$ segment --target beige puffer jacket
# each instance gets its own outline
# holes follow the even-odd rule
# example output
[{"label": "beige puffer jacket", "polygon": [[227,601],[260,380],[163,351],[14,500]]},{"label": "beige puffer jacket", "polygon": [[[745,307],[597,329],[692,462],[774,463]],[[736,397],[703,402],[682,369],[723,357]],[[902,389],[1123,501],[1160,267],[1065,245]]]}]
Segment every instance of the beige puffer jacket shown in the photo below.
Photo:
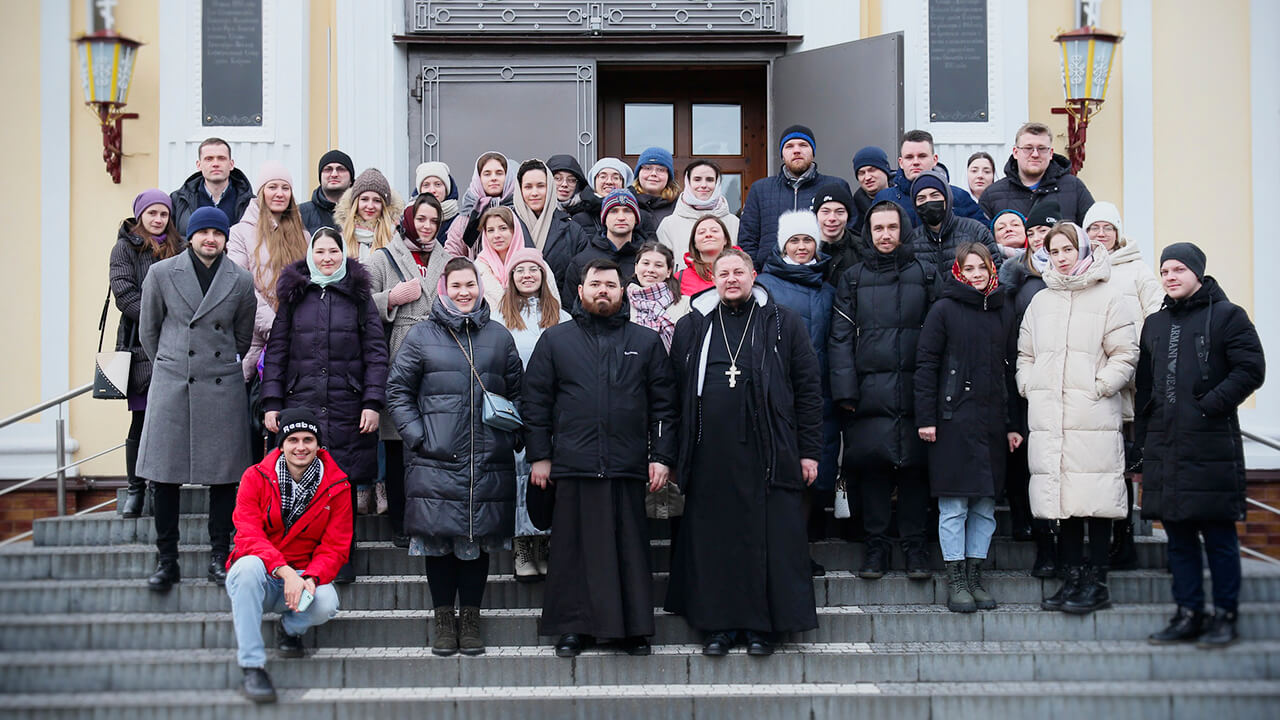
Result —
[{"label": "beige puffer jacket", "polygon": [[[1160,309],[1165,296],[1161,284],[1152,268],[1145,263],[1136,244],[1125,241],[1125,245],[1116,249],[1111,255],[1112,275],[1109,282],[1128,297],[1136,304],[1141,313],[1135,329],[1140,338],[1143,319]],[[1124,422],[1132,422],[1134,418],[1134,397],[1136,389],[1135,383],[1131,382],[1121,393],[1123,418]]]},{"label": "beige puffer jacket", "polygon": [[1032,513],[1036,518],[1055,519],[1082,517],[1123,518],[1127,508],[1123,476],[1122,404],[1120,394],[1134,376],[1139,351],[1137,306],[1111,283],[1111,258],[1097,245],[1092,266],[1079,276],[1064,276],[1051,268],[1043,275],[1048,288],[1034,297],[1021,324],[1017,368],[1018,392],[1028,399],[1028,453],[1031,476],[1029,492]]}]

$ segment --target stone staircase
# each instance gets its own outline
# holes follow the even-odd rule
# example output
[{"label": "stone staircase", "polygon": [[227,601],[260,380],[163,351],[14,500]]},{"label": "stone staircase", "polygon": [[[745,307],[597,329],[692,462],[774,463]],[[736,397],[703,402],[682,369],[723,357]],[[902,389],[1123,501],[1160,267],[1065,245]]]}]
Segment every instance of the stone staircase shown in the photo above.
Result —
[{"label": "stone staircase", "polygon": [[[1139,569],[1111,574],[1115,608],[1081,618],[1039,610],[1037,602],[1058,583],[1027,577],[1035,550],[1007,539],[1007,513],[1000,511],[1001,531],[992,545],[989,587],[1001,603],[999,610],[959,616],[945,611],[942,573],[930,581],[909,581],[897,556],[893,572],[877,582],[856,578],[863,545],[833,541],[812,544],[813,555],[829,572],[815,581],[820,627],[783,645],[773,658],[749,658],[740,649],[722,660],[700,656],[700,640],[681,619],[658,611],[654,656],[635,658],[597,648],[573,660],[558,659],[537,629],[544,586],[515,583],[509,553],[495,555],[483,613],[488,653],[476,658],[437,658],[428,652],[429,598],[420,560],[391,544],[385,519],[359,518],[358,582],[340,589],[340,617],[306,636],[315,652],[304,659],[268,661],[281,698],[279,705],[253,708],[232,689],[239,679],[226,592],[203,579],[208,546],[183,545],[181,563],[189,577],[164,596],[148,592],[143,579],[155,568],[152,518],[127,520],[110,513],[36,521],[33,542],[0,550],[0,717],[187,718],[547,718],[580,717],[690,718],[775,717],[943,718],[988,717],[1274,718],[1280,713],[1280,571],[1247,561],[1240,620],[1244,641],[1224,651],[1148,646],[1145,636],[1163,626],[1171,612],[1162,535],[1138,537]],[[188,541],[205,539],[204,490],[183,489],[182,534]],[[656,538],[651,547],[656,597],[662,598],[667,582],[669,542]]]}]

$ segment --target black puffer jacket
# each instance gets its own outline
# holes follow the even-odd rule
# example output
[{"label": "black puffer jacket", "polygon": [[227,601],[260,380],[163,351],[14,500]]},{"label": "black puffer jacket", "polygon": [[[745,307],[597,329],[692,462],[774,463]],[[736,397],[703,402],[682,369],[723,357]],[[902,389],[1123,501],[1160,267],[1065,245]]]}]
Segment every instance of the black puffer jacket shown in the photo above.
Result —
[{"label": "black puffer jacket", "polygon": [[127,392],[129,397],[142,397],[146,395],[150,384],[152,369],[152,359],[143,351],[139,337],[138,328],[142,298],[142,284],[149,269],[158,259],[153,251],[154,245],[143,244],[150,242],[132,232],[136,222],[134,218],[126,218],[119,226],[116,243],[110,254],[109,271],[109,284],[117,307],[121,314],[116,334],[115,351],[130,351],[131,360]]},{"label": "black puffer jacket", "polygon": [[918,343],[915,376],[915,421],[918,427],[937,427],[937,440],[928,447],[929,474],[932,494],[936,497],[996,497],[1003,486],[1008,450],[1007,433],[1016,429],[1009,400],[1015,395],[1016,329],[1013,306],[1006,302],[1006,294],[997,289],[988,296],[959,281],[948,271],[942,281],[942,296],[929,311]]},{"label": "black puffer jacket", "polygon": [[[854,406],[854,414],[844,413],[845,463],[898,467],[919,466],[925,463],[925,446],[918,436],[914,407],[914,378],[918,341],[927,313],[938,291],[938,277],[935,269],[916,260],[908,247],[900,245],[893,253],[883,254],[869,248],[869,258],[844,272],[838,288],[828,351],[833,399],[838,403]],[[908,220],[903,212],[903,228]]]},{"label": "black puffer jacket", "polygon": [[561,286],[562,303],[567,307],[572,307],[581,279],[583,269],[594,259],[603,258],[611,260],[618,264],[623,288],[630,283],[634,276],[638,251],[652,236],[637,231],[633,233],[631,241],[620,248],[615,247],[602,230],[597,234],[590,237],[582,250],[572,257],[566,267],[563,277],[557,276]]},{"label": "black puffer jacket", "polygon": [[573,320],[544,330],[533,352],[525,375],[524,408],[527,431],[526,457],[530,462],[551,459],[553,477],[648,479],[648,462],[659,462],[672,467],[676,458],[678,407],[673,370],[659,333],[628,321],[629,311],[624,300],[623,308],[612,317],[602,318],[575,307]]},{"label": "black puffer jacket", "polygon": [[[584,235],[588,238],[604,233],[605,227],[600,217],[603,199],[590,188],[584,188],[570,201],[569,208],[572,219],[582,227]],[[639,218],[636,229],[647,237],[656,237],[657,224],[650,210],[637,198],[637,203],[640,210]]]},{"label": "black puffer jacket", "polygon": [[1006,209],[1015,209],[1026,218],[1035,205],[1045,198],[1054,198],[1059,204],[1062,219],[1081,224],[1090,208],[1094,203],[1094,199],[1084,183],[1077,176],[1070,174],[1070,161],[1065,157],[1055,153],[1036,189],[1030,189],[1021,182],[1016,160],[1011,154],[1004,168],[1004,177],[994,183],[983,192],[979,204],[988,217],[995,217],[996,213]]},{"label": "black puffer jacket", "polygon": [[953,211],[954,201],[949,185],[945,198],[946,206],[944,219],[936,235],[927,225],[922,223],[913,229],[906,243],[910,245],[917,259],[926,263],[932,263],[940,273],[948,274],[958,245],[968,242],[981,242],[988,248],[997,267],[1001,265],[1003,256],[989,228],[983,223],[970,218],[957,216]]},{"label": "black puffer jacket", "polygon": [[311,200],[299,206],[299,211],[304,225],[308,233],[312,234],[321,227],[335,227],[333,215],[336,203],[330,201],[323,191],[322,187],[318,186],[313,192]]},{"label": "black puffer jacket", "polygon": [[469,349],[485,389],[516,403],[521,410],[522,364],[511,334],[499,323],[490,319],[488,304],[483,301],[469,314],[457,317],[445,311],[441,298],[436,300],[429,319],[414,326],[400,347],[393,362],[387,388],[389,411],[406,448],[405,496],[405,531],[412,535],[477,538],[495,535],[510,536],[514,529],[515,474],[514,453],[520,442],[519,434],[498,430],[483,423],[483,393],[459,344]]},{"label": "black puffer jacket", "polygon": [[783,212],[809,208],[818,191],[829,184],[839,185],[845,193],[850,193],[849,185],[843,178],[823,175],[818,172],[815,164],[799,178],[793,180],[783,167],[773,175],[759,179],[751,184],[742,210],[738,234],[738,246],[750,255],[757,267],[761,267],[777,244],[778,219]]},{"label": "black puffer jacket", "polygon": [[[1006,302],[1011,302],[1014,307],[1016,327],[1021,328],[1022,321],[1031,302],[1036,294],[1047,287],[1044,279],[1027,268],[1022,256],[1015,256],[1010,258],[1000,267],[999,280],[1002,288],[1006,295]],[[1029,433],[1027,418],[1029,406],[1027,399],[1015,393],[1012,398],[1012,419],[1017,430],[1026,438]]]},{"label": "black puffer jacket", "polygon": [[831,243],[825,240],[820,243],[820,252],[832,258],[827,269],[827,281],[833,286],[837,285],[843,272],[863,260],[866,248],[858,231],[851,227],[846,229],[843,236],[838,243]]},{"label": "black puffer jacket", "polygon": [[[586,249],[587,241],[580,225],[572,220],[568,213],[557,208],[554,212],[550,227],[542,251],[543,258],[551,269],[557,284],[561,288],[570,264],[575,256]],[[565,298],[561,295],[563,304]]]},{"label": "black puffer jacket", "polygon": [[355,259],[346,260],[347,276],[323,289],[311,283],[306,260],[300,260],[283,269],[277,286],[278,308],[264,352],[261,398],[265,411],[304,407],[318,414],[324,444],[353,482],[369,482],[377,477],[377,433],[358,433],[361,410],[384,411],[388,353],[382,322],[371,296],[369,272]]},{"label": "black puffer jacket", "polygon": [[[171,193],[172,211],[171,215],[181,237],[186,237],[187,224],[191,213],[200,206],[199,198],[204,179],[200,172],[196,172],[187,178],[181,187]],[[233,225],[239,222],[250,202],[255,196],[250,182],[245,174],[238,168],[233,168],[229,174],[229,184],[236,193],[236,201],[233,214],[229,218],[229,224]]]},{"label": "black puffer jacket", "polygon": [[656,235],[656,228],[663,220],[674,212],[676,201],[665,199],[660,196],[644,193],[633,187],[631,189],[636,198],[642,213],[647,212]]},{"label": "black puffer jacket", "polygon": [[1142,517],[1171,522],[1189,521],[1234,522],[1245,519],[1246,470],[1237,407],[1264,383],[1265,360],[1259,336],[1245,311],[1231,302],[1213,278],[1205,276],[1202,288],[1184,301],[1165,300],[1164,308],[1144,320],[1137,373],[1136,417],[1137,447],[1141,448],[1143,461]]}]

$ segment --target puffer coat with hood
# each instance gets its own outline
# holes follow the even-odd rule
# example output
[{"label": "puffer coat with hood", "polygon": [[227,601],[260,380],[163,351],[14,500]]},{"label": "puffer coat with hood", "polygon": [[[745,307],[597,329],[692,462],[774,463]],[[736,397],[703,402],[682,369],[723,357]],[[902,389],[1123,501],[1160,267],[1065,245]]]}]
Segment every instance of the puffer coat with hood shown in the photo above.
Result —
[{"label": "puffer coat with hood", "polygon": [[940,273],[949,272],[953,261],[956,247],[967,242],[979,242],[985,245],[991,253],[997,268],[1002,264],[1003,254],[986,224],[970,218],[958,216],[954,211],[955,204],[953,195],[944,175],[931,171],[925,171],[939,177],[947,190],[944,194],[945,214],[937,234],[923,223],[913,229],[904,243],[909,245],[919,261],[926,263],[932,263]]}]

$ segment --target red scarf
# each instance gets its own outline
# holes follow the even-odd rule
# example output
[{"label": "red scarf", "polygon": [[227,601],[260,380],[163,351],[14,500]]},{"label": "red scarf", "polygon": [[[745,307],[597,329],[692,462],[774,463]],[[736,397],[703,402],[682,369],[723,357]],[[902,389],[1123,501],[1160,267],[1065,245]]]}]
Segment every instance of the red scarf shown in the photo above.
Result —
[{"label": "red scarf", "polygon": [[[995,269],[988,264],[990,280],[988,285],[982,292],[984,296],[989,296],[995,291],[998,286],[998,277]],[[953,263],[951,270],[953,277],[964,285],[972,287],[963,275],[959,258],[957,258]]]}]

